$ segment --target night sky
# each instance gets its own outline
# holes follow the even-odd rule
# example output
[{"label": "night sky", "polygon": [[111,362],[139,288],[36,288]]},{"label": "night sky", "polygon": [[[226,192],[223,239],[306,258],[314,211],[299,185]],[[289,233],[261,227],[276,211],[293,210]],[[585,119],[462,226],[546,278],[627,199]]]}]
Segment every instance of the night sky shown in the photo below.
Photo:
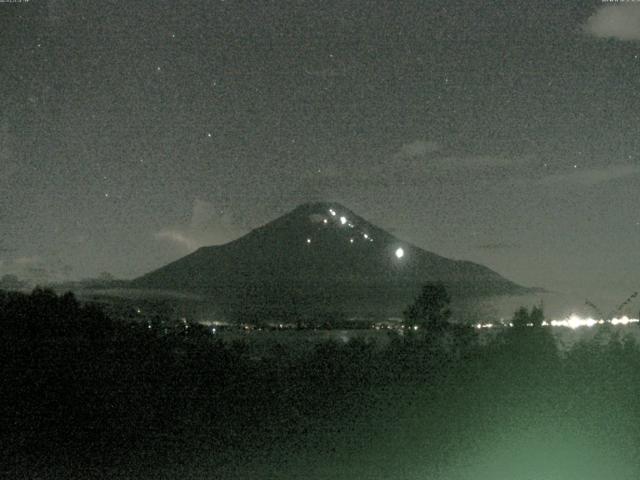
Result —
[{"label": "night sky", "polygon": [[518,283],[583,294],[608,291],[623,297],[640,285],[640,3],[613,4],[596,1],[358,1],[112,1],[34,0],[0,4],[0,274],[13,273],[37,281],[94,277],[104,271],[125,279],[147,272],[204,245],[225,243],[309,200],[337,200],[366,219],[423,248],[443,255],[483,263]]}]

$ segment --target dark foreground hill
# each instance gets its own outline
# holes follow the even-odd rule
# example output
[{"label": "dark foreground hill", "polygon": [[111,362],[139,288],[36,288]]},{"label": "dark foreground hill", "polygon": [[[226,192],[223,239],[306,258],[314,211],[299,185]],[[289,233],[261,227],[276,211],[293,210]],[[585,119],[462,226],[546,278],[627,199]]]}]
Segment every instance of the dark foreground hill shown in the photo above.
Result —
[{"label": "dark foreground hill", "polygon": [[206,247],[132,281],[131,286],[137,288],[168,289],[207,295],[214,302],[228,312],[246,309],[257,304],[275,306],[288,313],[323,312],[330,314],[340,311],[352,315],[373,312],[398,315],[425,282],[438,281],[445,284],[454,298],[522,294],[529,290],[508,280],[486,267],[472,262],[448,259],[410,244],[373,225],[338,203],[314,203],[302,205],[289,213],[225,245]]}]

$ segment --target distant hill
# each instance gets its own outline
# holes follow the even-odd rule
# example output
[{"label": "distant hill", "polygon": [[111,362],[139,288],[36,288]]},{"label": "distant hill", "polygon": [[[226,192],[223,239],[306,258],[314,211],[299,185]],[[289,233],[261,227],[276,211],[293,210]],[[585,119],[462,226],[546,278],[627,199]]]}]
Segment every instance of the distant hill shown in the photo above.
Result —
[{"label": "distant hill", "polygon": [[350,314],[373,312],[398,315],[413,298],[425,282],[438,281],[445,283],[454,298],[521,294],[531,291],[508,280],[486,267],[469,261],[452,260],[424,250],[399,239],[365,220],[338,203],[311,203],[305,204],[236,240],[221,246],[202,247],[191,254],[132,281],[130,286],[136,288],[174,290],[206,295],[219,305],[226,305],[229,311],[255,304],[279,305],[282,310],[294,310],[298,312],[340,311]]}]

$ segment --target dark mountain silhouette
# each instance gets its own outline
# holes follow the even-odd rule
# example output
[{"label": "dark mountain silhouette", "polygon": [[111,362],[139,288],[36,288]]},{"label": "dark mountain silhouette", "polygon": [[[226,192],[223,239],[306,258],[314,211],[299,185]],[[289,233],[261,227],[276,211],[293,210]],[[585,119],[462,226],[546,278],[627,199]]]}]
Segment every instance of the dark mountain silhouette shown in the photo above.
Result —
[{"label": "dark mountain silhouette", "polygon": [[308,311],[340,311],[352,314],[368,311],[398,315],[426,282],[439,281],[444,283],[454,298],[525,293],[530,290],[513,283],[486,267],[472,262],[448,259],[410,244],[373,225],[338,203],[313,203],[304,205],[232,242],[219,246],[203,247],[189,255],[132,281],[132,286],[138,288],[169,289],[204,294],[220,305],[226,305],[230,310],[253,303],[278,304],[285,310]]}]

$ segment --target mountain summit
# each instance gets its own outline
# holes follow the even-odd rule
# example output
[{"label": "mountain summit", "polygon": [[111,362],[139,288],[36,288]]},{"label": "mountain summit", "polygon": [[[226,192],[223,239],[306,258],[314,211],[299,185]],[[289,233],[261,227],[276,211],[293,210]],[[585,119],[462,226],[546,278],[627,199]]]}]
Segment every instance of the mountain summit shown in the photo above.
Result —
[{"label": "mountain summit", "polygon": [[527,289],[511,282],[488,268],[472,262],[448,259],[410,244],[373,225],[339,203],[324,202],[305,204],[236,240],[220,246],[203,247],[189,255],[132,281],[134,287],[178,290],[210,295],[214,302],[238,305],[258,296],[276,301],[284,297],[307,308],[325,308],[329,305],[352,312],[362,311],[363,307],[398,312],[409,303],[423,284],[432,281],[443,281],[454,297],[482,296],[524,293]]}]

